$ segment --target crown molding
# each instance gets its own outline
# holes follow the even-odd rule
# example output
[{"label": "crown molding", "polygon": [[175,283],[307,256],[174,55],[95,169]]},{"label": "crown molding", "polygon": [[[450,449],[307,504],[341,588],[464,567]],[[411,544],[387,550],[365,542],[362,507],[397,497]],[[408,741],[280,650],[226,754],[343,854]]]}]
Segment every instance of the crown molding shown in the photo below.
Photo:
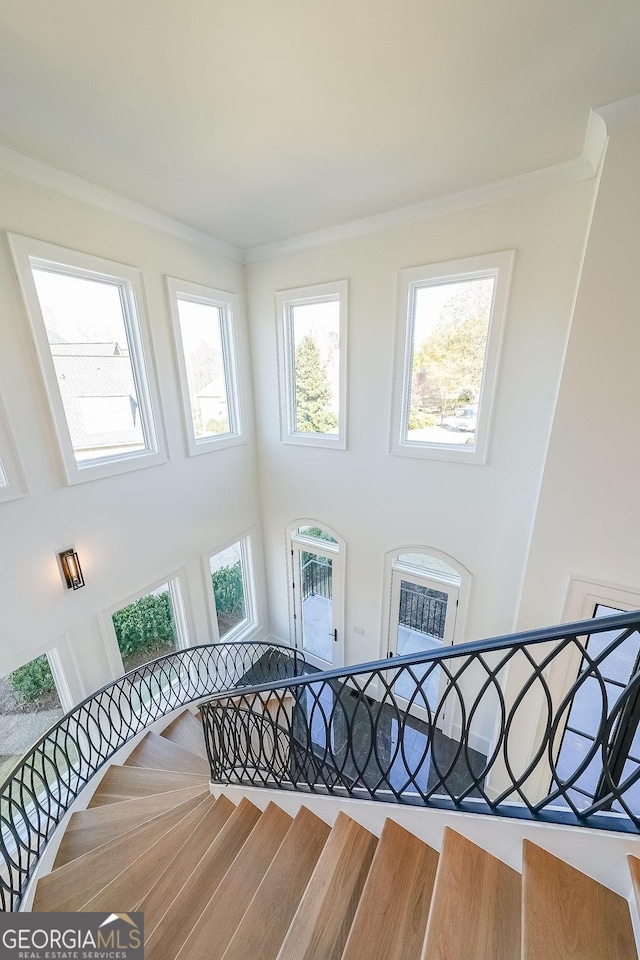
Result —
[{"label": "crown molding", "polygon": [[242,263],[251,263],[286,255],[339,241],[446,216],[539,191],[557,188],[594,178],[600,170],[610,134],[640,125],[640,94],[590,110],[582,154],[570,160],[491,183],[279,241],[241,249],[182,223],[144,205],[0,144],[0,169],[41,186],[204,248],[228,259]]},{"label": "crown molding", "polygon": [[604,122],[609,135],[640,125],[640,94],[638,94],[597,108],[591,112],[597,114]]},{"label": "crown molding", "polygon": [[594,167],[588,157],[583,155],[571,160],[456,193],[436,198],[281,241],[244,249],[244,263],[250,263],[281,256],[342,240],[346,240],[372,233],[429,220],[476,208],[541,190],[551,189],[594,178],[595,172]]},{"label": "crown molding", "polygon": [[0,144],[0,170],[77,200],[196,245],[229,259],[239,262],[243,260],[242,251],[234,246],[193,228],[146,206],[53,166],[42,162],[5,146]]}]

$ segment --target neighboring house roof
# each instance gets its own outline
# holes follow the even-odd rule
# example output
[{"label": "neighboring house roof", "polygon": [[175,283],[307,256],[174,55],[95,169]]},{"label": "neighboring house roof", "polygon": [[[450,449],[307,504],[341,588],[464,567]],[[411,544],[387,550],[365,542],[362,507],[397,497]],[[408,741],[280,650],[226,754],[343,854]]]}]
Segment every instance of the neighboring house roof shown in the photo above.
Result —
[{"label": "neighboring house roof", "polygon": [[50,341],[51,352],[53,356],[94,356],[98,357],[107,356],[128,356],[128,350],[120,346],[117,342],[91,343],[76,343],[62,342],[58,341],[53,343]]}]

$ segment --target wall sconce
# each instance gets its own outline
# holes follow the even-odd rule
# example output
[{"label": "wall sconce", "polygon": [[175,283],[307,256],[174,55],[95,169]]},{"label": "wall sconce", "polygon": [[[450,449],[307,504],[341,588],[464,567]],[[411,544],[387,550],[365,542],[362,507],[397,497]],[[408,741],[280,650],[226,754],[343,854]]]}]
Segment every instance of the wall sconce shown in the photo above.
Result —
[{"label": "wall sconce", "polygon": [[77,552],[72,547],[58,554],[61,567],[65,580],[68,589],[76,590],[84,586],[85,584]]}]

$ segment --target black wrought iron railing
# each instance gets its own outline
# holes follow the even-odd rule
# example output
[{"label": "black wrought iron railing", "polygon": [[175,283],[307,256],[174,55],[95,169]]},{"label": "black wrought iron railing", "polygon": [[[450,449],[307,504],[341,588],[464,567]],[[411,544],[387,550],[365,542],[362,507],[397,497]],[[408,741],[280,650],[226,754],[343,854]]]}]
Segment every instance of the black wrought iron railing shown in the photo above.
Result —
[{"label": "black wrought iron railing", "polygon": [[325,671],[218,694],[201,706],[213,781],[317,792],[629,831],[640,831],[640,611],[439,649],[425,653]]},{"label": "black wrought iron railing", "polygon": [[87,783],[120,748],[152,723],[182,706],[202,699],[217,691],[294,676],[304,669],[304,659],[299,652],[277,644],[258,642],[237,642],[191,647],[165,656],[134,670],[96,692],[60,719],[19,761],[0,789],[0,908],[4,911],[17,910],[33,872],[53,832]]},{"label": "black wrought iron railing", "polygon": [[399,611],[398,624],[410,629],[438,639],[443,639],[448,600],[447,595],[416,584],[402,581],[400,589]]},{"label": "black wrought iron railing", "polygon": [[304,600],[311,596],[318,595],[330,599],[332,598],[332,568],[330,560],[322,561],[314,559],[309,559],[302,565],[302,599]]}]

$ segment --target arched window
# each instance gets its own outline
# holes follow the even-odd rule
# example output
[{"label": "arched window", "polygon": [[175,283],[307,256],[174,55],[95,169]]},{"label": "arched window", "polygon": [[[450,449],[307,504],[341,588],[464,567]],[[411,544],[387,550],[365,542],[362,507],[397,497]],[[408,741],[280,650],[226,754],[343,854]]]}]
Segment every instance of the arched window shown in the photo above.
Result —
[{"label": "arched window", "polygon": [[337,534],[323,523],[312,520],[297,520],[287,528],[287,542],[290,566],[290,605],[292,617],[292,631],[294,642],[311,663],[322,668],[342,665],[344,661],[344,565],[345,543]]}]

